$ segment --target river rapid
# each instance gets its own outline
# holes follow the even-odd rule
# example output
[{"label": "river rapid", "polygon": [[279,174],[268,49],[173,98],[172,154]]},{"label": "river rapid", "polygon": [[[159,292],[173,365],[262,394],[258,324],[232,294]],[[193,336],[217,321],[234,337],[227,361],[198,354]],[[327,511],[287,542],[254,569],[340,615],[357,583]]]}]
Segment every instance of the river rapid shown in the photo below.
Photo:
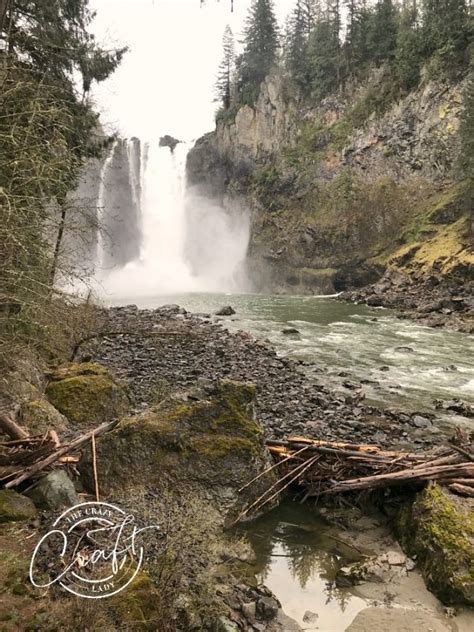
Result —
[{"label": "river rapid", "polygon": [[[339,390],[348,392],[359,386],[368,404],[434,412],[436,400],[451,400],[457,398],[474,405],[474,339],[466,334],[431,328],[398,318],[389,310],[345,303],[326,297],[304,297],[240,294],[231,295],[196,293],[164,296],[114,299],[113,305],[137,304],[138,308],[155,308],[165,304],[177,304],[194,313],[212,314],[224,305],[230,304],[236,311],[235,315],[222,319],[230,331],[245,330],[258,338],[271,340],[279,355],[293,358],[304,362],[308,373]],[[464,416],[444,412],[439,415],[450,422],[474,426]],[[295,328],[300,333],[284,334],[283,329]]]}]

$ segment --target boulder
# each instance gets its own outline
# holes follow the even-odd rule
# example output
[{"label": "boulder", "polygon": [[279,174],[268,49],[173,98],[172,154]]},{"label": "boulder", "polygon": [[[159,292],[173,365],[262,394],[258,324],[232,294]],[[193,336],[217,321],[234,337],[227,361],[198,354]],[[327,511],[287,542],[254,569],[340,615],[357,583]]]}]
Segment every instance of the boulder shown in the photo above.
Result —
[{"label": "boulder", "polygon": [[300,334],[300,333],[296,328],[290,327],[286,327],[288,328],[284,328],[281,333],[285,335],[289,335]]},{"label": "boulder", "polygon": [[[262,494],[276,480],[273,472],[260,478],[240,493],[239,489],[267,468],[271,462],[264,444],[262,428],[254,419],[255,386],[224,380],[215,386],[166,400],[142,413],[122,420],[113,431],[99,438],[97,444],[97,457],[98,475],[103,493],[127,492],[133,494],[140,489],[167,483],[176,491],[200,493],[226,517],[235,517]],[[86,486],[93,490],[91,459],[90,450],[84,456],[79,466]]]},{"label": "boulder", "polygon": [[280,606],[279,602],[275,598],[268,596],[263,596],[258,600],[257,605],[257,612],[260,617],[264,620],[268,621],[273,619],[277,617]]},{"label": "boulder", "polygon": [[64,508],[69,508],[79,503],[80,499],[75,490],[74,484],[64,470],[56,470],[51,472],[40,480],[36,485],[27,492],[29,496],[38,508],[44,509],[57,510]]},{"label": "boulder", "polygon": [[225,306],[215,312],[215,315],[222,316],[230,316],[235,314],[236,312],[233,308],[233,307],[229,305],[230,306]]},{"label": "boulder", "polygon": [[21,423],[32,434],[42,434],[50,430],[55,430],[58,432],[62,432],[67,428],[68,424],[67,418],[62,414],[46,399],[34,399],[22,403],[20,411]]},{"label": "boulder", "polygon": [[50,380],[46,389],[46,395],[51,403],[72,422],[83,425],[89,425],[94,426],[119,417],[126,413],[128,402],[128,397],[124,388],[110,373],[105,367],[95,363],[72,363],[57,369],[48,375]]},{"label": "boulder", "polygon": [[178,140],[175,138],[169,135],[165,135],[160,138],[159,142],[159,146],[162,147],[166,147],[170,148],[171,152],[173,152],[177,145],[181,143],[183,141]]},{"label": "boulder", "polygon": [[15,521],[19,521],[28,520],[34,517],[36,513],[36,509],[33,503],[29,498],[14,491],[4,489],[0,491],[0,523]]},{"label": "boulder", "polygon": [[429,589],[446,604],[465,604],[474,605],[474,499],[462,498],[435,484],[430,484],[423,491],[416,495],[413,501],[400,512],[396,526],[399,539],[409,554],[416,557],[417,562]]}]

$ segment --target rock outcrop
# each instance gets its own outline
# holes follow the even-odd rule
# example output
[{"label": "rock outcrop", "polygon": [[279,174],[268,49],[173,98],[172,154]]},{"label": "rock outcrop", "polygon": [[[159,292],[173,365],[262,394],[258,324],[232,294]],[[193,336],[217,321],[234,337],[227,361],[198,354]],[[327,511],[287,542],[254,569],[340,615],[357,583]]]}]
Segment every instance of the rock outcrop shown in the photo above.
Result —
[{"label": "rock outcrop", "polygon": [[15,521],[20,521],[32,519],[36,514],[36,509],[32,501],[28,498],[12,490],[1,489],[0,492],[0,523]]},{"label": "rock outcrop", "polygon": [[[123,419],[115,430],[98,440],[97,461],[102,491],[107,494],[120,493],[130,494],[147,487],[160,488],[166,481],[177,494],[199,495],[228,519],[235,518],[275,481],[271,474],[260,479],[241,492],[239,490],[268,467],[269,459],[263,440],[263,431],[255,420],[254,403],[254,386],[224,380],[218,385],[166,400],[140,414]],[[89,453],[81,463],[81,469],[93,490]]]},{"label": "rock outcrop", "polygon": [[159,146],[162,147],[167,147],[173,152],[177,145],[183,141],[181,141],[169,135],[165,135],[160,138],[159,142]]},{"label": "rock outcrop", "polygon": [[46,395],[50,401],[71,423],[92,426],[121,417],[126,412],[128,404],[128,398],[124,388],[110,373],[105,367],[95,363],[71,363],[49,373],[49,382],[46,388]]},{"label": "rock outcrop", "polygon": [[[459,124],[464,83],[448,84],[424,79],[419,88],[405,96],[396,98],[391,90],[389,69],[383,67],[373,70],[365,84],[348,85],[343,92],[330,96],[317,104],[299,94],[284,73],[276,71],[266,79],[254,107],[244,105],[235,113],[218,117],[215,131],[199,140],[189,155],[187,167],[189,183],[221,199],[243,197],[252,210],[252,227],[248,255],[248,268],[256,289],[285,293],[332,293],[377,282],[387,265],[387,260],[398,248],[420,242],[439,233],[447,255],[456,259],[460,243],[469,239],[468,210],[464,204],[465,192],[452,185],[457,176],[455,167],[459,146]],[[438,216],[431,214],[440,206]],[[442,199],[447,190],[446,205]]]},{"label": "rock outcrop", "polygon": [[474,500],[459,497],[432,483],[416,496],[412,504],[404,508],[399,517],[397,526],[399,538],[410,555],[415,555],[420,569],[429,588],[445,603],[474,605]]}]

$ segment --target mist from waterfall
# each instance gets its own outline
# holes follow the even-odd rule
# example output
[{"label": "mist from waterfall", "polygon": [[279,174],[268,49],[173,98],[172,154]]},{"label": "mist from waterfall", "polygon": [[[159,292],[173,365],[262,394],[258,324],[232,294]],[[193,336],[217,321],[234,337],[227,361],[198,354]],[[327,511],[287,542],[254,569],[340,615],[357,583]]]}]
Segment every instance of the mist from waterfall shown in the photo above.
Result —
[{"label": "mist from waterfall", "polygon": [[[249,236],[249,219],[247,211],[233,204],[226,208],[195,191],[186,189],[186,157],[191,145],[180,142],[172,152],[169,147],[160,147],[158,141],[142,145],[135,139],[125,142],[120,171],[112,158],[117,153],[117,144],[113,148],[103,167],[99,206],[99,230],[95,280],[103,298],[147,296],[188,292],[235,292],[247,289],[243,270]],[[131,256],[128,261],[121,256],[137,239],[139,244],[139,256]],[[117,210],[123,203],[126,188],[128,192],[127,203],[130,213]],[[124,191],[117,191],[117,182]],[[135,205],[138,209],[138,216],[134,210]]]}]

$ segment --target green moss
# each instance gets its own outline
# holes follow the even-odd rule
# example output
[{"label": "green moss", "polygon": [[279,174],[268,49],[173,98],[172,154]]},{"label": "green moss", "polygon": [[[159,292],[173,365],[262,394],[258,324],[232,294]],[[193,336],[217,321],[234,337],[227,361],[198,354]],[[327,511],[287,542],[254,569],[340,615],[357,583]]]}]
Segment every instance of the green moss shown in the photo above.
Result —
[{"label": "green moss", "polygon": [[127,626],[132,624],[142,630],[155,630],[157,622],[157,607],[160,602],[160,596],[149,575],[144,572],[139,572],[131,584],[126,590],[122,591],[117,595],[110,598],[108,604],[114,613],[121,626]]},{"label": "green moss", "polygon": [[431,484],[417,496],[411,505],[404,508],[397,519],[397,532],[402,543],[411,555],[416,555],[421,570],[429,588],[445,603],[463,603],[474,604],[474,512],[471,505],[461,506],[462,501],[455,498],[436,484]]},{"label": "green moss", "polygon": [[54,429],[60,431],[65,429],[66,425],[66,421],[62,415],[46,399],[35,399],[23,403],[21,409],[21,416],[23,425],[27,427],[31,434],[39,434],[45,432],[50,429]]},{"label": "green moss", "polygon": [[30,519],[36,515],[36,510],[32,501],[28,498],[12,490],[2,489],[4,490],[0,490],[0,523],[26,520]]},{"label": "green moss", "polygon": [[206,458],[213,459],[219,459],[234,455],[248,457],[256,456],[259,452],[258,447],[255,442],[248,439],[223,435],[206,434],[191,438],[188,445],[192,451]]},{"label": "green moss", "polygon": [[53,405],[71,421],[81,424],[98,424],[120,416],[127,410],[127,398],[124,388],[116,382],[105,368],[91,363],[84,363],[65,367],[54,372],[46,389],[46,395]]},{"label": "green moss", "polygon": [[103,366],[97,363],[87,362],[82,363],[69,363],[52,370],[47,375],[50,381],[56,381],[79,376],[94,375],[109,375],[108,370]]}]

